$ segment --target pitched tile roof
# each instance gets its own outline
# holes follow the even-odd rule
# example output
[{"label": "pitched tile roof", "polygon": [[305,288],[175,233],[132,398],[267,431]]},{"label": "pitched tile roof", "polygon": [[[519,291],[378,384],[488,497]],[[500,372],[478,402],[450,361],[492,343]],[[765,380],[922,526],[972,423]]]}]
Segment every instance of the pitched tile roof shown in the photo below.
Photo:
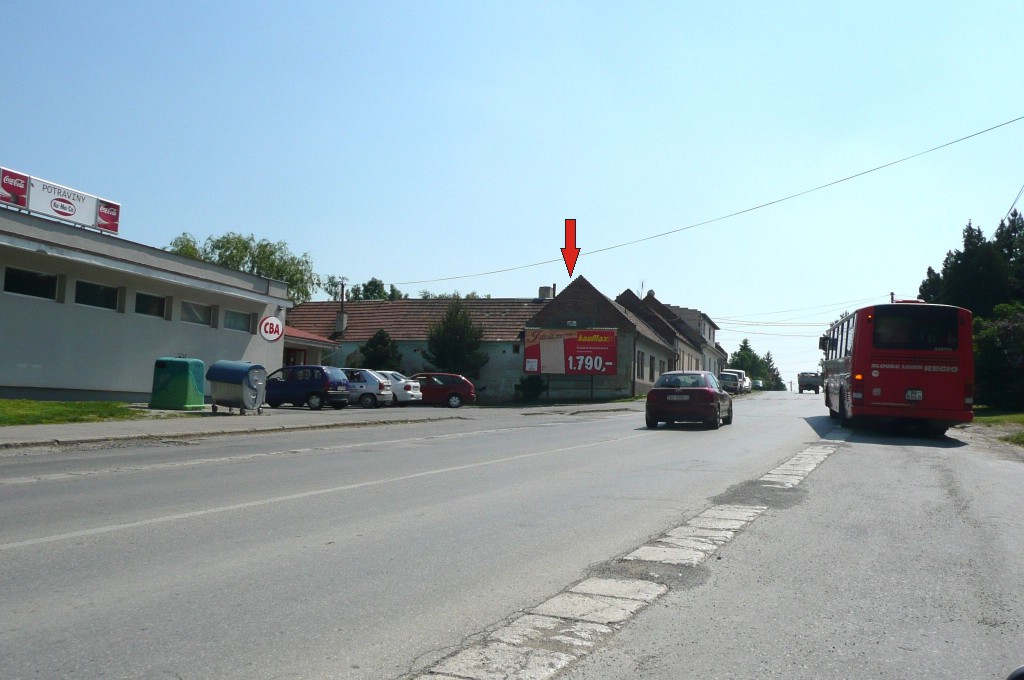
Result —
[{"label": "pitched tile roof", "polygon": [[328,346],[332,347],[337,346],[338,343],[322,336],[295,328],[285,324],[285,337],[289,339]]},{"label": "pitched tile roof", "polygon": [[[365,300],[344,302],[344,311],[347,316],[347,325],[343,335],[336,332],[336,320],[343,304],[339,301],[306,302],[287,311],[287,325],[318,335],[341,341],[365,342],[382,328],[395,340],[426,340],[430,327],[442,318],[450,302],[448,299],[405,299],[400,300]],[[483,327],[483,341],[517,341],[526,321],[551,300],[507,298],[462,299],[474,322]]]}]

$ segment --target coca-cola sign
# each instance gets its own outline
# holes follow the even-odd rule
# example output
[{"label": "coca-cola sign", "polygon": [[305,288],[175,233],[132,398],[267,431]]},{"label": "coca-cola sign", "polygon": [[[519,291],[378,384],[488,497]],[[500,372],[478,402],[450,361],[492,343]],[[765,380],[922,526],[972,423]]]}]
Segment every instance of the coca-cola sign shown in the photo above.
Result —
[{"label": "coca-cola sign", "polygon": [[0,204],[27,210],[84,226],[95,228],[111,233],[118,233],[119,229],[120,205],[83,192],[8,169],[0,167]]},{"label": "coca-cola sign", "polygon": [[4,203],[22,208],[28,208],[28,194],[29,176],[4,168],[0,168],[0,203]]}]

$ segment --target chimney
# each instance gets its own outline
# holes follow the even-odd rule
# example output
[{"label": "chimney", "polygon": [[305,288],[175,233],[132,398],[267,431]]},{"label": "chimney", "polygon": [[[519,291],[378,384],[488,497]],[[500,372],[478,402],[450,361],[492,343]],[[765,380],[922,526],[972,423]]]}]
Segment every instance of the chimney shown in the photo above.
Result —
[{"label": "chimney", "polygon": [[556,297],[557,293],[557,288],[556,284],[553,283],[551,288],[552,294],[552,298]]},{"label": "chimney", "polygon": [[538,292],[538,299],[544,300],[552,298],[552,287],[546,286],[540,286]]}]

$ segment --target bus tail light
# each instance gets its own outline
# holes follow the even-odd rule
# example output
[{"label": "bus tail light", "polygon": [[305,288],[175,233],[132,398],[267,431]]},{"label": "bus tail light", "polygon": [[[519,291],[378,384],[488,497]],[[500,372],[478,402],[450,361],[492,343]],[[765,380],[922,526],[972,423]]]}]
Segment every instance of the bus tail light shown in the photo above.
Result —
[{"label": "bus tail light", "polygon": [[854,374],[851,387],[851,398],[855,400],[863,400],[864,396],[864,379],[863,374]]},{"label": "bus tail light", "polygon": [[973,407],[974,397],[974,386],[973,382],[966,382],[964,385],[964,405],[968,407]]}]

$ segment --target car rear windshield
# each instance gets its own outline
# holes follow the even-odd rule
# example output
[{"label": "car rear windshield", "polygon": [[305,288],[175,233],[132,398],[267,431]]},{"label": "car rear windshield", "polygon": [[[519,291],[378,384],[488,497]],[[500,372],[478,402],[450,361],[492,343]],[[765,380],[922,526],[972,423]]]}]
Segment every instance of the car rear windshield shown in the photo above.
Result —
[{"label": "car rear windshield", "polygon": [[958,315],[957,308],[903,305],[888,305],[876,307],[873,323],[873,344],[876,349],[943,351],[955,351],[958,347]]},{"label": "car rear windshield", "polygon": [[654,387],[678,388],[687,387],[705,387],[704,378],[700,375],[663,375],[656,381]]},{"label": "car rear windshield", "polygon": [[347,380],[347,379],[344,373],[341,369],[333,367],[325,367],[325,372],[328,378],[335,381],[342,380]]}]

